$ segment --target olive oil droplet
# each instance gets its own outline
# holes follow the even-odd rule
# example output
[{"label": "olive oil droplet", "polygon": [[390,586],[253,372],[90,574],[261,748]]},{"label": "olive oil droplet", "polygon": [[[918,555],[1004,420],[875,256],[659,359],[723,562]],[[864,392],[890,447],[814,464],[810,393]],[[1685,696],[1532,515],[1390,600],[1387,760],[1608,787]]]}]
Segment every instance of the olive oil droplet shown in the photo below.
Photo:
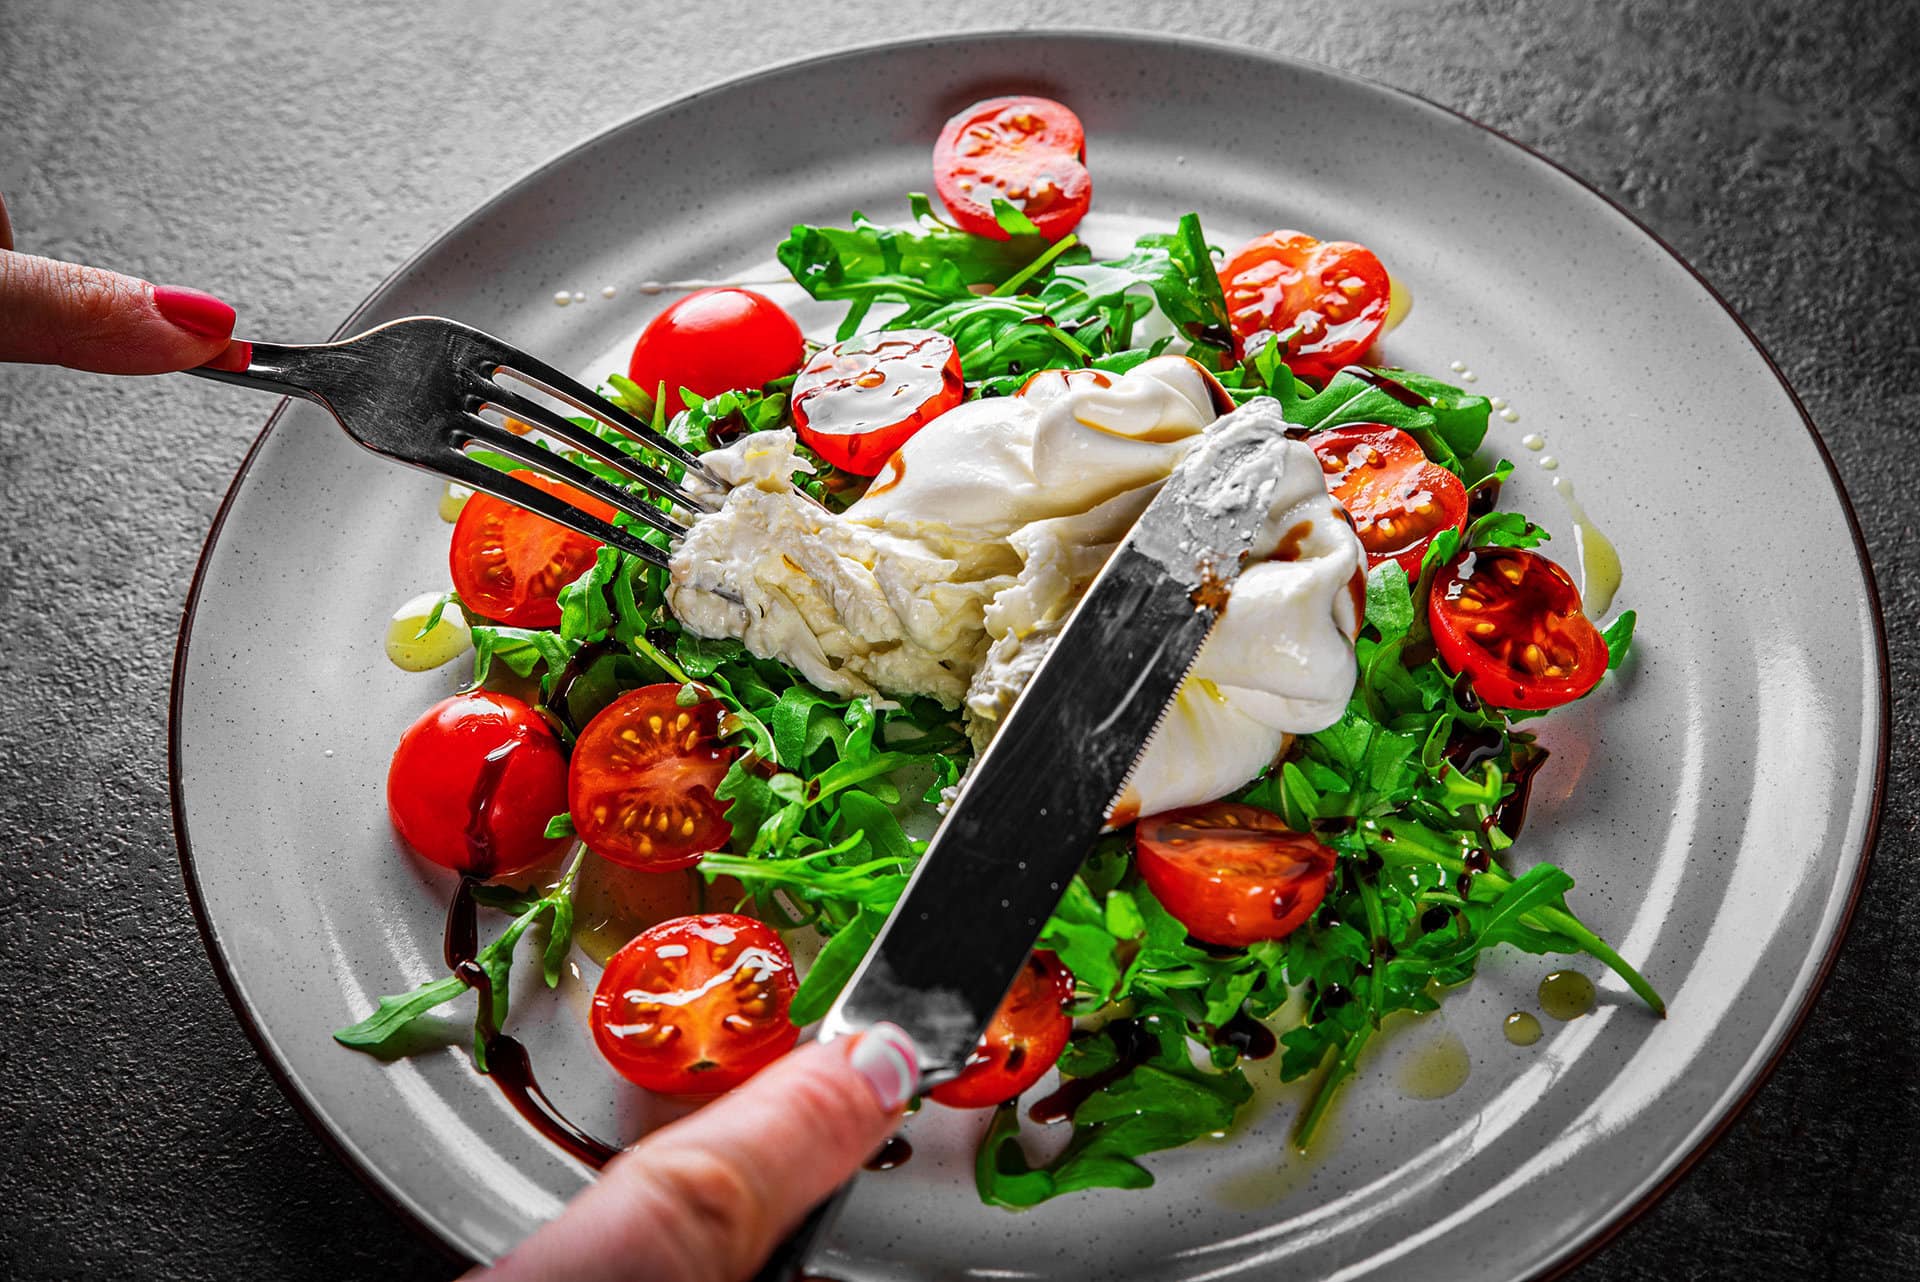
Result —
[{"label": "olive oil droplet", "polygon": [[1413,303],[1413,296],[1402,280],[1389,275],[1389,306],[1380,331],[1382,335],[1392,331],[1405,319]]},{"label": "olive oil droplet", "polygon": [[465,652],[471,645],[471,635],[458,607],[449,603],[432,629],[420,634],[440,593],[427,593],[412,599],[398,609],[388,624],[384,640],[385,653],[393,664],[405,671],[422,672],[442,666]]},{"label": "olive oil droplet", "polygon": [[1593,982],[1583,973],[1569,970],[1552,972],[1540,983],[1538,995],[1542,1011],[1556,1020],[1569,1021],[1590,1013],[1596,1006],[1596,991]]},{"label": "olive oil droplet", "polygon": [[1528,1012],[1516,1011],[1507,1016],[1503,1024],[1503,1031],[1507,1041],[1518,1046],[1530,1046],[1539,1040],[1542,1030],[1538,1019]]},{"label": "olive oil droplet", "polygon": [[1414,1099],[1431,1100],[1443,1098],[1456,1092],[1466,1083],[1471,1071],[1471,1061],[1464,1043],[1456,1034],[1447,1031],[1416,1051],[1402,1064],[1397,1077],[1397,1084],[1404,1094]]},{"label": "olive oil droplet", "polygon": [[471,489],[454,482],[448,482],[443,489],[437,508],[440,519],[450,524],[456,522],[466,503],[473,493]]},{"label": "olive oil droplet", "polygon": [[1552,486],[1561,496],[1574,522],[1574,542],[1581,570],[1581,590],[1583,610],[1589,618],[1597,620],[1606,614],[1622,581],[1623,571],[1617,549],[1586,513],[1575,497],[1572,484],[1564,477],[1556,477]]}]

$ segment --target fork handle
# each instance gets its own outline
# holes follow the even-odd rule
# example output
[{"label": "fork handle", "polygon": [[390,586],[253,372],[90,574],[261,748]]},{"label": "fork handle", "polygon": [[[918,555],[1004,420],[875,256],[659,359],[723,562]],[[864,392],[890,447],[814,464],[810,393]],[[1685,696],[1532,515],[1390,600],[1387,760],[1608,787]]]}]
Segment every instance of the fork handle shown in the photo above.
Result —
[{"label": "fork handle", "polygon": [[325,402],[323,388],[343,371],[341,345],[285,345],[251,341],[248,365],[242,369],[228,369],[205,365],[182,371],[187,374],[240,386]]}]

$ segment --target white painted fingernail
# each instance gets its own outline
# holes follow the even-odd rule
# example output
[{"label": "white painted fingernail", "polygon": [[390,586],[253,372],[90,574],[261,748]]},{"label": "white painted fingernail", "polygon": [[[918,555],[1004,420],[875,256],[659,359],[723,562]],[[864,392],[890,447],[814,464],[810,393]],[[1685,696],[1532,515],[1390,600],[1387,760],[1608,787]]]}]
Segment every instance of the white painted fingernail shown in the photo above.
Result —
[{"label": "white painted fingernail", "polygon": [[915,1093],[920,1077],[917,1049],[906,1031],[891,1023],[880,1023],[862,1032],[849,1055],[849,1063],[866,1081],[883,1109],[890,1112],[901,1109]]}]

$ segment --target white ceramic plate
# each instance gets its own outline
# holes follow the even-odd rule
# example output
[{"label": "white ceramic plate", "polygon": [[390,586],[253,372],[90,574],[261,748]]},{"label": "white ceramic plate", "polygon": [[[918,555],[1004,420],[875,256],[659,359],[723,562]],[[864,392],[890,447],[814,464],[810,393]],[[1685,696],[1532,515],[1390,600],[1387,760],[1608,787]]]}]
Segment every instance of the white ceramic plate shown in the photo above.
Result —
[{"label": "white ceramic plate", "polygon": [[[343,328],[419,312],[456,316],[594,376],[666,299],[638,292],[639,281],[751,273],[792,221],[903,213],[903,192],[928,187],[930,142],[951,110],[990,93],[1032,89],[1070,102],[1086,121],[1098,209],[1107,227],[1199,209],[1216,243],[1280,225],[1360,240],[1377,249],[1418,300],[1385,355],[1442,376],[1458,361],[1521,416],[1495,425],[1488,447],[1522,462],[1509,497],[1545,520],[1570,558],[1570,523],[1520,436],[1540,431],[1627,564],[1619,605],[1641,612],[1635,660],[1596,696],[1544,723],[1552,751],[1520,855],[1559,862],[1580,880],[1574,905],[1666,992],[1674,1017],[1652,1021],[1608,978],[1598,1012],[1518,1049],[1498,1032],[1555,962],[1503,952],[1435,1018],[1402,1031],[1363,1067],[1313,1161],[1289,1157],[1281,1141],[1299,1093],[1272,1088],[1244,1134],[1152,1158],[1154,1189],[1067,1197],[1018,1216],[980,1206],[966,1178],[974,1121],[936,1108],[914,1123],[915,1160],[861,1182],[822,1271],[845,1278],[1520,1278],[1563,1264],[1653,1197],[1722,1127],[1782,1050],[1836,949],[1870,844],[1886,741],[1885,675],[1873,592],[1845,498],[1803,411],[1742,326],[1680,260],[1580,182],[1495,133],[1418,99],[1323,69],[1220,46],[1111,36],[1021,34],[886,46],[785,67],[698,94],[600,135],[494,198],[392,277]],[[459,674],[405,675],[381,659],[382,622],[399,601],[444,583],[447,529],[434,516],[435,482],[358,451],[319,410],[298,403],[274,417],[229,494],[195,581],[173,689],[173,775],[182,857],[213,957],[264,1057],[342,1156],[429,1232],[478,1259],[504,1251],[581,1187],[590,1174],[535,1135],[454,1048],[384,1064],[328,1039],[385,993],[435,975],[447,883],[397,852],[383,813],[383,770],[400,730]],[[516,1000],[514,1019],[551,1093],[592,1130],[631,1138],[647,1121],[644,1101],[601,1067],[585,1034],[579,984],[558,998]],[[1440,1100],[1401,1087],[1458,1044],[1473,1066],[1463,1087]],[[586,304],[556,308],[558,289],[585,291]]]}]

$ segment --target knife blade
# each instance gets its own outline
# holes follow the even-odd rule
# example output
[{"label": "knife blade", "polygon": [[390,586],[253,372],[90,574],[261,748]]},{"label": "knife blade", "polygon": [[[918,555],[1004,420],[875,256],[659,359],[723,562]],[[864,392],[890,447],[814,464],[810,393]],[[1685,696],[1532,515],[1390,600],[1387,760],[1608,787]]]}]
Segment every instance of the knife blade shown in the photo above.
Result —
[{"label": "knife blade", "polygon": [[823,1021],[823,1040],[889,1021],[905,1029],[920,1051],[923,1088],[959,1075],[1098,833],[1228,599],[1228,590],[1265,526],[1287,428],[1275,403],[1257,400],[1219,420],[1178,466],[1087,590],[971,772],[867,955]]}]

